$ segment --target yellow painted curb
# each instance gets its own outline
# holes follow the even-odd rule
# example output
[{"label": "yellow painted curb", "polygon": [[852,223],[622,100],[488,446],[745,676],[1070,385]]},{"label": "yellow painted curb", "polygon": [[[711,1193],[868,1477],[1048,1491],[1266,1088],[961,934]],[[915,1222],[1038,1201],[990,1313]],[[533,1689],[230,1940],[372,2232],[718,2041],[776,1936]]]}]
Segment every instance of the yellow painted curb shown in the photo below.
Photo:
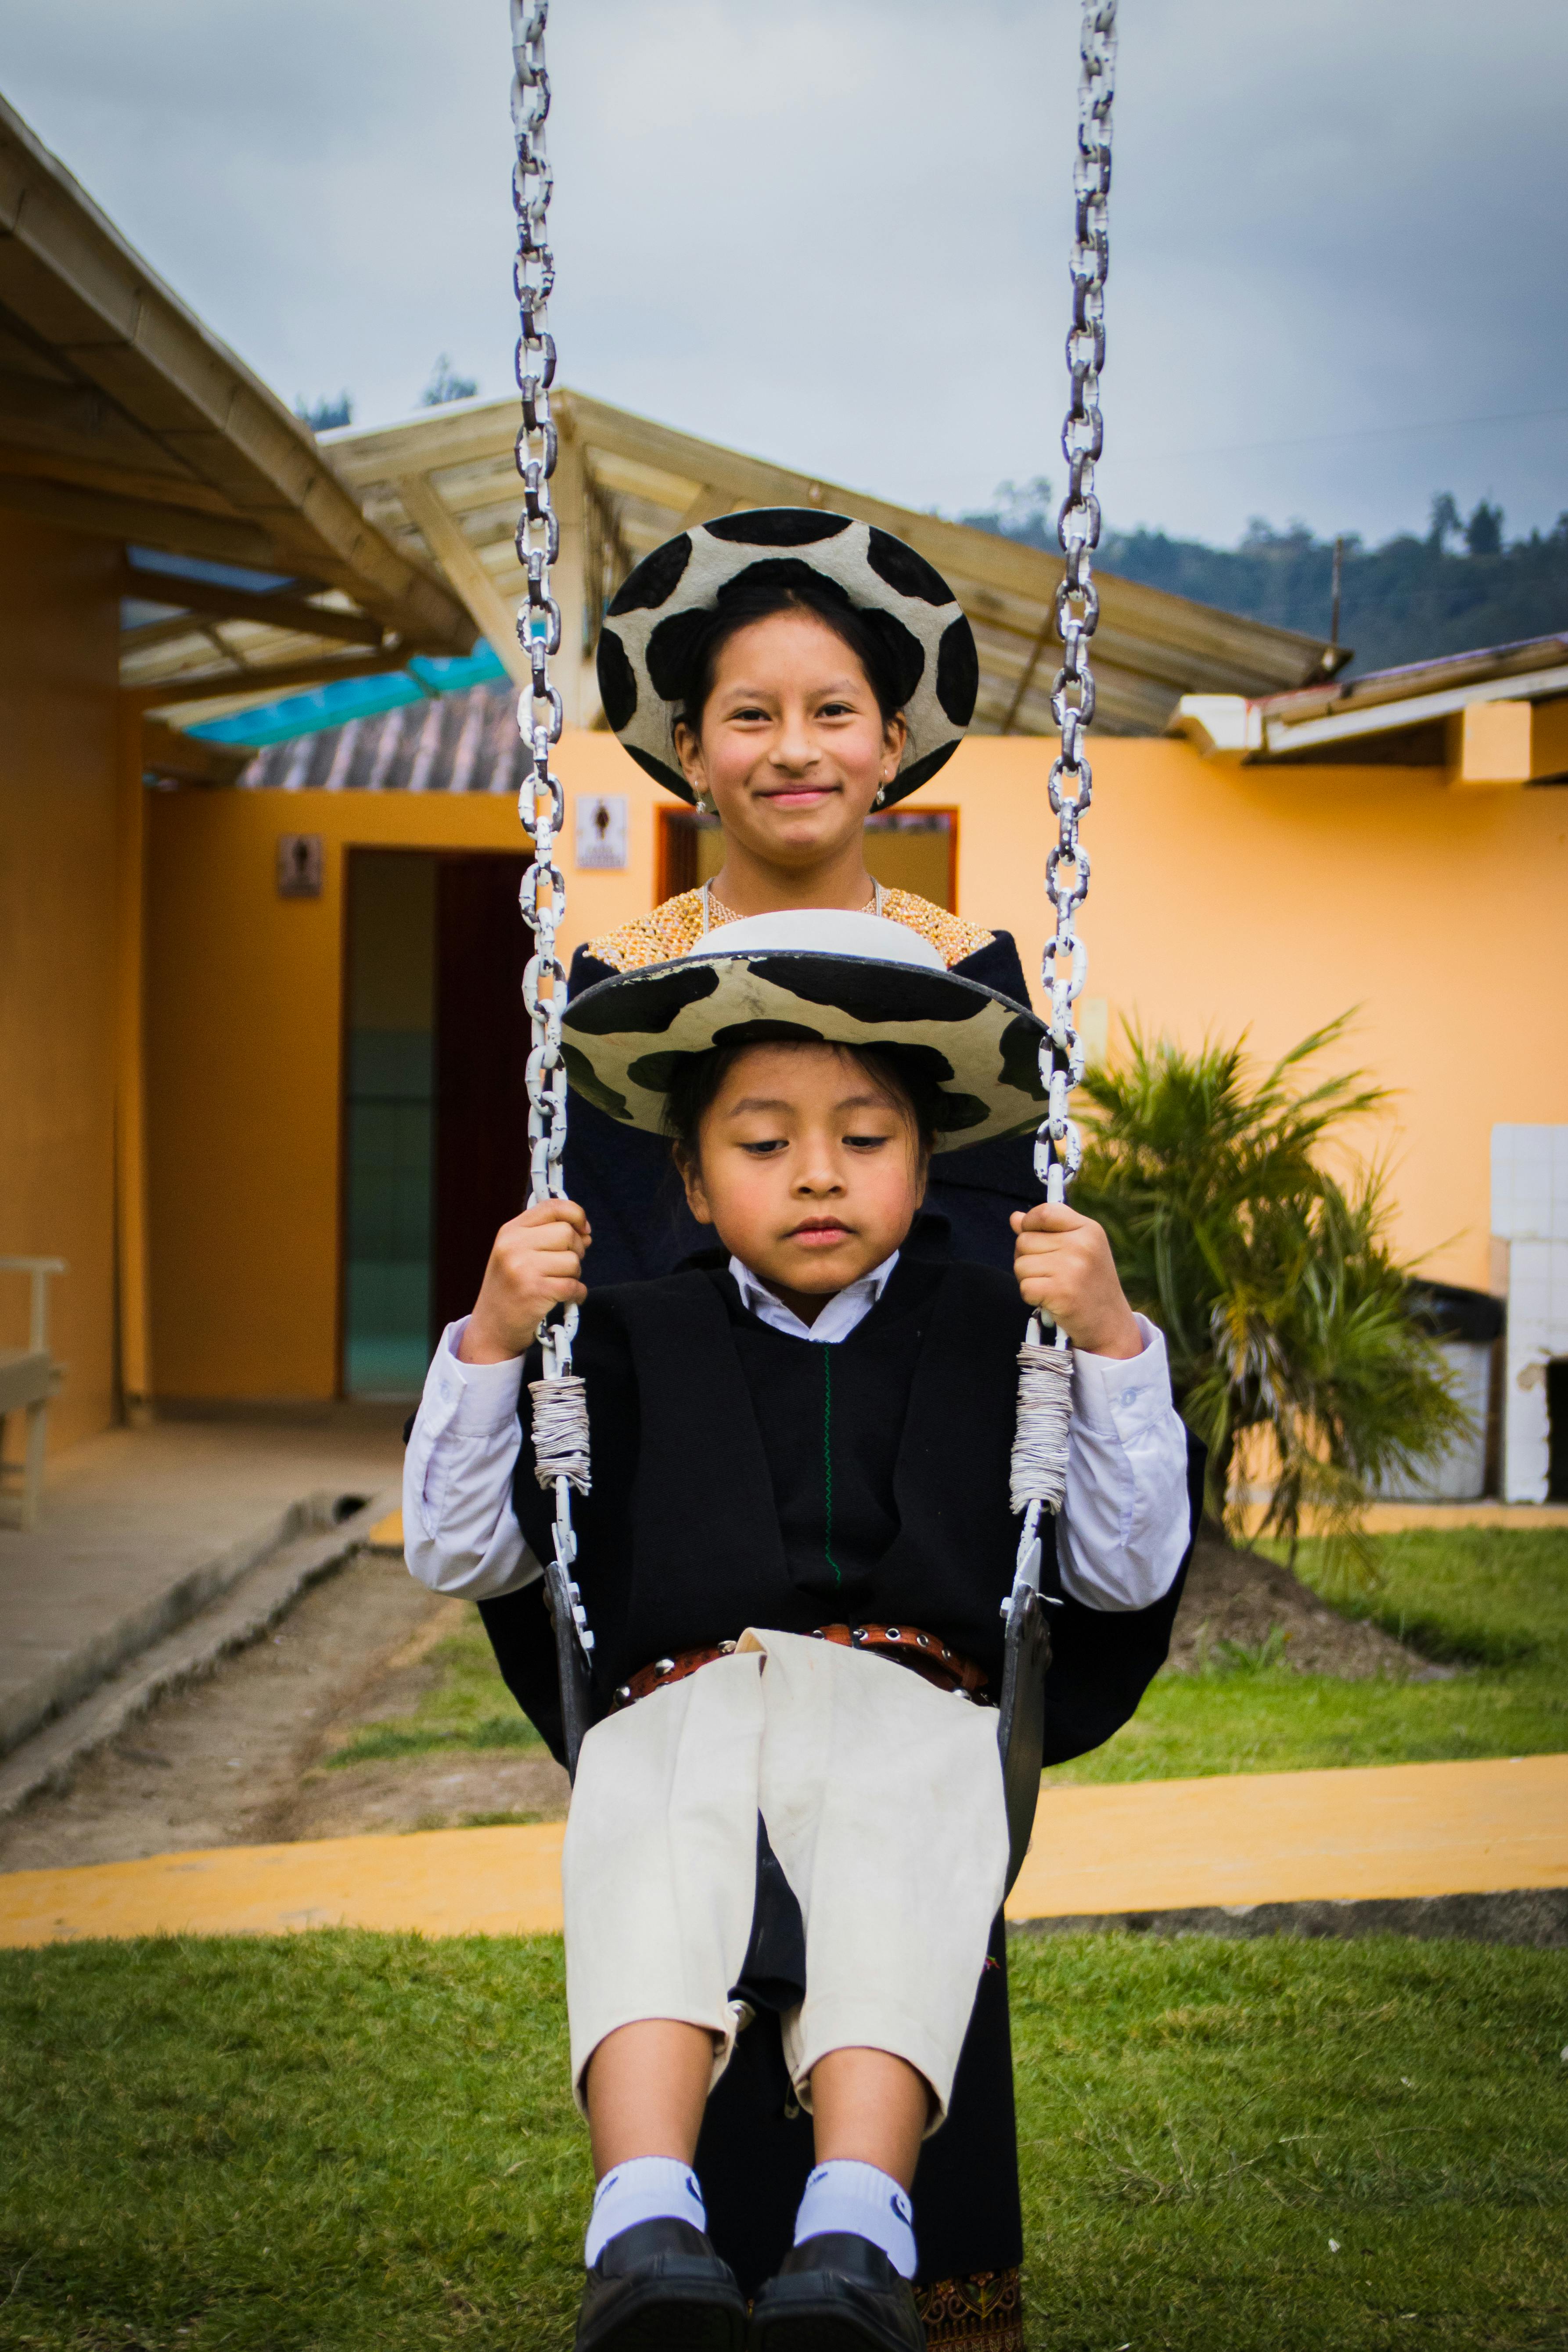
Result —
[{"label": "yellow painted curb", "polygon": [[1568,1755],[1057,1788],[1047,1780],[1029,1855],[1007,1905],[1016,1919],[1284,1902],[1406,1898],[1568,1886]]},{"label": "yellow painted curb", "polygon": [[1402,1531],[1481,1528],[1520,1531],[1568,1528],[1568,1505],[1539,1504],[1509,1504],[1492,1499],[1466,1503],[1380,1502],[1368,1506],[1364,1521],[1365,1532],[1373,1535]]},{"label": "yellow painted curb", "polygon": [[394,1553],[401,1557],[405,1549],[402,1511],[400,1507],[389,1512],[374,1524],[365,1539],[371,1550]]},{"label": "yellow painted curb", "polygon": [[558,1933],[561,1927],[560,1857],[564,1824],[550,1823],[388,1834],[189,1852],[82,1868],[21,1872],[0,1876],[0,1947],[165,1933],[270,1935],[342,1926],[449,1936]]},{"label": "yellow painted curb", "polygon": [[[1460,1528],[1496,1528],[1513,1532],[1568,1529],[1568,1504],[1510,1504],[1493,1498],[1465,1503],[1377,1501],[1367,1506],[1360,1524],[1369,1537],[1416,1530],[1451,1530]],[[1249,1537],[1258,1534],[1266,1516],[1266,1502],[1255,1493],[1239,1498],[1243,1524]],[[1302,1534],[1318,1535],[1333,1524],[1326,1513],[1309,1507],[1302,1514]]]},{"label": "yellow painted curb", "polygon": [[[1317,1900],[1388,1899],[1568,1886],[1568,1755],[1513,1759],[1077,1787],[1046,1786],[1030,1854],[1006,1908],[1013,1920]],[[0,1875],[0,1947],[155,1933],[279,1934],[344,1925],[440,1937],[560,1932],[560,1860],[563,1823],[343,1838],[170,1854],[129,1863]]]}]

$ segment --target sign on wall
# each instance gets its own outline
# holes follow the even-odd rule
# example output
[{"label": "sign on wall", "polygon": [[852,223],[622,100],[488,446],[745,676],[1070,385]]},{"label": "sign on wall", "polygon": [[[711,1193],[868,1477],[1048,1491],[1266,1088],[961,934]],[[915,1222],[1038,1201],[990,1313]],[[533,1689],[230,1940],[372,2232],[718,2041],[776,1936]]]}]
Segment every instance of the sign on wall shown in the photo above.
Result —
[{"label": "sign on wall", "polygon": [[600,795],[581,793],[575,794],[575,864],[579,870],[624,869],[628,863],[628,800],[625,794]]},{"label": "sign on wall", "polygon": [[322,835],[312,834],[285,834],[277,838],[277,887],[280,898],[320,898],[323,885],[323,860]]}]

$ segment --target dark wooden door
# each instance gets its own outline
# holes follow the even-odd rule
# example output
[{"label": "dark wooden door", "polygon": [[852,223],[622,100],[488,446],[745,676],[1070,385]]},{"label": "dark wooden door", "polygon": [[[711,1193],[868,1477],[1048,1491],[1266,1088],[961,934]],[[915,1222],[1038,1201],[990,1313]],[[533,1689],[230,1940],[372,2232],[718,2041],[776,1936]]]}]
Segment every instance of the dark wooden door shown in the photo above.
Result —
[{"label": "dark wooden door", "polygon": [[526,1073],[530,1034],[520,990],[531,940],[517,901],[526,862],[521,856],[479,855],[440,860],[437,887],[433,1335],[473,1307],[496,1230],[525,1204],[528,1172]]}]

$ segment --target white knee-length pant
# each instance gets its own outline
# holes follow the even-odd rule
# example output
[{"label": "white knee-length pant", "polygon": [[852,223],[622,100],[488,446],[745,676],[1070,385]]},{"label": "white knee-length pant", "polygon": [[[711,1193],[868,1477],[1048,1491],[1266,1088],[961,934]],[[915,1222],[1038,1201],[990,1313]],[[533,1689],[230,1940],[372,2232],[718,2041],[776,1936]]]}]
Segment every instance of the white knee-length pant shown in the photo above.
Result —
[{"label": "white knee-length pant", "polygon": [[586,2063],[605,2035],[631,2022],[665,2018],[708,2029],[715,2042],[714,2081],[728,2062],[741,2019],[729,1997],[748,1949],[754,1904],[757,1813],[804,1914],[807,1982],[805,2002],[783,2021],[785,2059],[803,2105],[816,2060],[838,2047],[868,2046],[894,2053],[920,2071],[933,2093],[932,2130],[943,2118],[1005,1880],[1008,1843],[994,1712],[942,1692],[896,1663],[809,1636],[752,1630],[730,1654],[599,1723],[584,1740],[565,1834],[563,1870],[573,2083],[580,2103]]}]

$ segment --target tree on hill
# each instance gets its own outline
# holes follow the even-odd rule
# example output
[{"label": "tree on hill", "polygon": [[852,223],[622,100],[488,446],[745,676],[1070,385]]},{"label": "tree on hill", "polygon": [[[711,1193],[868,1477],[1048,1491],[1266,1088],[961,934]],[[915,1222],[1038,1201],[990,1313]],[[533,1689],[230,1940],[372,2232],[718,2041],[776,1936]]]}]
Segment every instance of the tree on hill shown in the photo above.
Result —
[{"label": "tree on hill", "polygon": [[[1400,534],[1370,550],[1353,533],[1345,539],[1340,639],[1356,649],[1351,675],[1568,630],[1568,511],[1550,531],[1506,542],[1502,509],[1484,499],[1464,519],[1449,493],[1434,497],[1427,535]],[[1104,533],[1099,557],[1105,571],[1251,618],[1326,638],[1330,625],[1333,545],[1298,522],[1280,531],[1257,518],[1236,549],[1226,550],[1147,530]],[[1055,509],[1047,480],[1028,482],[1001,484],[990,509],[963,515],[961,520],[1055,551]]]},{"label": "tree on hill", "polygon": [[316,433],[344,427],[353,422],[353,400],[346,389],[335,398],[324,396],[308,403],[301,395],[296,402],[296,414]]},{"label": "tree on hill", "polygon": [[443,352],[437,359],[428,383],[419,395],[419,405],[433,407],[468,399],[475,395],[478,390],[478,380],[457,373],[453,369],[448,356]]}]

